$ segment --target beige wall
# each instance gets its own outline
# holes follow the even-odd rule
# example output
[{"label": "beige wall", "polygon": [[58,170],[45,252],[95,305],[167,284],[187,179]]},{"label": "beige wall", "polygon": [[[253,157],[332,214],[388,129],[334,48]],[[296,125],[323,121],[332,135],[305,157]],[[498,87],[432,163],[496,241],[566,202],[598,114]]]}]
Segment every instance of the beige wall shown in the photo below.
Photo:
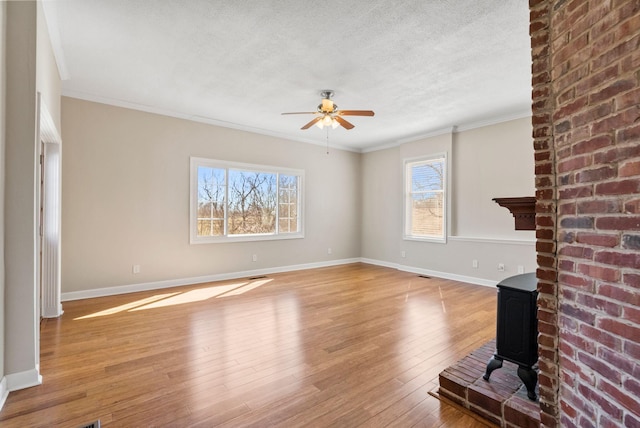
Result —
[{"label": "beige wall", "polygon": [[20,373],[33,373],[37,364],[37,346],[35,334],[35,280],[36,276],[35,219],[35,194],[36,176],[35,172],[36,146],[35,142],[36,130],[36,66],[36,36],[37,10],[35,2],[8,2],[7,7],[7,64],[5,190],[5,297],[6,348],[5,353],[5,372],[7,376]]},{"label": "beige wall", "polygon": [[[363,203],[362,218],[362,258],[408,270],[480,283],[489,284],[517,273],[518,266],[523,266],[528,273],[536,269],[534,231],[515,231],[513,218],[509,212],[491,200],[495,197],[518,196],[534,196],[533,158],[530,117],[470,130],[440,135],[388,149],[364,154],[362,162]],[[450,190],[449,237],[446,244],[402,240],[403,208],[403,159],[444,151],[448,153],[450,165]],[[505,272],[498,272],[497,263],[505,263]],[[471,268],[474,259],[480,263],[477,269]]]},{"label": "beige wall", "polygon": [[4,172],[5,158],[5,129],[6,93],[5,89],[6,85],[6,64],[5,60],[6,54],[6,2],[0,2],[0,171],[0,215],[0,321],[0,361],[0,409],[4,402],[7,392],[4,365],[4,357],[6,346],[4,331],[5,329],[5,279],[4,256],[4,202],[5,176]]},{"label": "beige wall", "polygon": [[41,95],[41,102],[45,104],[52,118],[57,131],[60,132],[61,128],[61,114],[60,110],[61,104],[61,81],[53,51],[43,7],[42,2],[37,2],[37,37],[36,58],[37,64],[36,89]]},{"label": "beige wall", "polygon": [[3,168],[4,172],[4,292],[5,302],[3,306],[4,333],[3,350],[5,380],[8,390],[19,389],[37,384],[41,381],[39,370],[39,296],[37,259],[38,251],[38,161],[40,145],[37,136],[37,92],[41,93],[43,99],[47,100],[55,122],[60,123],[59,111],[60,81],[55,65],[40,3],[29,2],[3,2],[6,22],[5,57],[6,73],[6,89],[3,96],[4,108],[5,131]]},{"label": "beige wall", "polygon": [[505,197],[535,196],[534,167],[531,124],[531,118],[523,118],[495,125],[478,128],[454,134],[453,170],[455,175],[453,183],[452,201],[455,214],[451,232],[453,236],[472,237],[481,237],[535,240],[535,231],[514,231],[512,214],[505,208],[499,206],[492,198]]},{"label": "beige wall", "polygon": [[[516,273],[519,265],[529,272],[535,270],[534,231],[515,231],[512,215],[490,199],[497,197],[534,195],[530,118],[526,118],[471,130],[445,134],[389,149],[363,154],[334,150],[327,156],[321,147],[70,98],[63,98],[63,253],[62,280],[63,298],[87,296],[83,292],[100,289],[98,295],[116,287],[169,285],[212,276],[360,258],[379,263],[488,285]],[[305,169],[306,173],[306,238],[294,240],[190,245],[188,240],[189,156]],[[402,240],[402,159],[447,150],[451,165],[450,236],[446,245]],[[132,274],[132,265],[141,265],[141,274]],[[498,262],[506,264],[505,272],[497,272]],[[471,268],[473,259],[479,260],[479,269]],[[258,262],[252,262],[251,254],[258,254]]]},{"label": "beige wall", "polygon": [[[63,115],[62,128],[64,151],[63,165],[62,284],[63,293],[170,280],[187,280],[198,277],[354,258],[360,255],[359,203],[360,154],[332,149],[328,156],[323,147],[306,144],[70,98],[63,98]],[[305,239],[189,245],[189,156],[305,169]],[[141,265],[141,274],[132,274],[133,264]],[[258,255],[258,262],[252,262],[252,254]],[[329,246],[333,253],[327,254]]]}]

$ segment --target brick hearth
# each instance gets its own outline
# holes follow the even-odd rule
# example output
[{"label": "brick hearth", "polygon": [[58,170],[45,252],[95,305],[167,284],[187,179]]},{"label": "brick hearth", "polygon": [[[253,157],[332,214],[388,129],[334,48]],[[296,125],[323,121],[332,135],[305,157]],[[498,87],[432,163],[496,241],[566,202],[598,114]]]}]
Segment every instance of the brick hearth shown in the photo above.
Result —
[{"label": "brick hearth", "polygon": [[499,426],[507,428],[524,428],[540,426],[540,410],[539,403],[527,399],[526,389],[517,375],[517,365],[504,360],[503,367],[492,372],[489,383],[482,378],[488,361],[495,352],[495,340],[492,340],[440,373],[439,378],[440,387],[438,393],[442,396],[466,408]]}]

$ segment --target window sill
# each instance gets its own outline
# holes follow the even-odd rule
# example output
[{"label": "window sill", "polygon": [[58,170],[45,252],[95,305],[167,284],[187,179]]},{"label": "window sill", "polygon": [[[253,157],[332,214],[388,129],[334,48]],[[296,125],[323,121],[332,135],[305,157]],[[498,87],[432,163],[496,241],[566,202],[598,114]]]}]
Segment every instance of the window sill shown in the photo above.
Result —
[{"label": "window sill", "polygon": [[421,237],[407,236],[403,236],[403,240],[412,241],[426,242],[435,243],[446,244],[447,242],[446,238],[435,238]]},{"label": "window sill", "polygon": [[244,235],[221,237],[192,237],[189,244],[216,244],[240,242],[272,241],[273,240],[304,239],[304,233],[297,233],[295,234],[285,234],[275,235],[271,234],[259,235]]}]

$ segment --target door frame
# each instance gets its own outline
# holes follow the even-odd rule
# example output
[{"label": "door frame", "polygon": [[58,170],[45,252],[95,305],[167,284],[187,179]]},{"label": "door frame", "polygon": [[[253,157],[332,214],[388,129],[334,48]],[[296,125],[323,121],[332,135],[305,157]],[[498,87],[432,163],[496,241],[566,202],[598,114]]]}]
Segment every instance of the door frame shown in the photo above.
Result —
[{"label": "door frame", "polygon": [[38,234],[39,240],[38,263],[35,264],[39,270],[37,277],[39,281],[38,294],[39,313],[42,318],[54,318],[62,315],[61,292],[61,202],[62,176],[61,172],[62,152],[62,140],[53,119],[40,94],[38,92],[39,132],[39,160],[42,164],[38,171],[38,184],[38,199],[42,205],[38,211],[38,224],[41,228]]}]

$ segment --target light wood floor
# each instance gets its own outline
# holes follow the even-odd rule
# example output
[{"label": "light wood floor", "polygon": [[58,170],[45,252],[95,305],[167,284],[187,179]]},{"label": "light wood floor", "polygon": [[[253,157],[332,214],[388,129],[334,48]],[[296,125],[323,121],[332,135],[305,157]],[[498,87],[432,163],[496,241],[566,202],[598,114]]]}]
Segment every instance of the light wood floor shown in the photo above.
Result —
[{"label": "light wood floor", "polygon": [[63,303],[64,316],[43,322],[41,334],[41,369],[44,385],[11,393],[0,415],[1,427],[76,427],[99,419],[103,427],[191,426],[374,427],[486,427],[484,423],[428,394],[437,387],[439,372],[495,336],[496,289],[434,278],[426,279],[413,274],[365,264],[364,263],[271,275],[261,279],[221,282]]}]

